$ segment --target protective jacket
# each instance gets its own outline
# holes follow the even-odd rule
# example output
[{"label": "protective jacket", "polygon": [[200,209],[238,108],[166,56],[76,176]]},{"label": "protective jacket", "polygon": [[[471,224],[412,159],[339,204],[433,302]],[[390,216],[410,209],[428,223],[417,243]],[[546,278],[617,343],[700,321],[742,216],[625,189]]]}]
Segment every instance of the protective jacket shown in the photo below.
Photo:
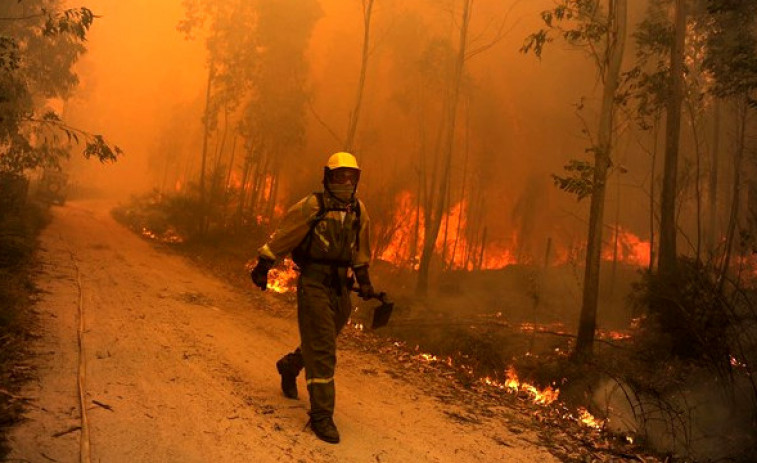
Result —
[{"label": "protective jacket", "polygon": [[357,268],[368,264],[370,259],[369,217],[363,203],[358,199],[346,205],[324,193],[313,193],[299,201],[287,211],[279,227],[272,236],[269,242],[257,250],[260,256],[275,260],[282,258],[291,253],[293,258],[300,268],[312,263],[332,264],[347,267]]},{"label": "protective jacket", "polygon": [[370,256],[369,218],[363,203],[358,199],[346,204],[325,193],[314,193],[304,198],[288,210],[279,227],[267,244],[258,249],[259,256],[275,260],[290,254],[301,271],[298,281],[297,297],[298,303],[298,321],[301,343],[300,347],[280,361],[282,368],[295,377],[304,365],[311,406],[310,414],[315,418],[333,415],[335,398],[334,373],[336,362],[336,337],[348,320],[351,312],[350,289],[351,281],[347,276],[349,267],[358,268],[368,265]]}]

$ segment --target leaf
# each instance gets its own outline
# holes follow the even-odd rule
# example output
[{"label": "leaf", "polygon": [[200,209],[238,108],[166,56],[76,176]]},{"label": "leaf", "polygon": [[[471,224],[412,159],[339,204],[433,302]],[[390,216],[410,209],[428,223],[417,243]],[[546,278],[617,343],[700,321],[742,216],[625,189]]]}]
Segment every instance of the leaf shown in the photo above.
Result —
[{"label": "leaf", "polygon": [[552,177],[555,185],[562,190],[577,195],[577,200],[579,201],[592,194],[593,190],[593,183],[594,167],[592,163],[586,161],[572,160],[563,167],[569,175],[562,177],[552,173]]}]

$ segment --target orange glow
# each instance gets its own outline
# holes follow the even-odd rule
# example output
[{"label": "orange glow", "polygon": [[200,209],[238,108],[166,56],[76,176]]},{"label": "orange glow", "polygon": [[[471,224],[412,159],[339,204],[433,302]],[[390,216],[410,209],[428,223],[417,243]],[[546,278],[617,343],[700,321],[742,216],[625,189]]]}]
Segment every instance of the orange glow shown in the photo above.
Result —
[{"label": "orange glow", "polygon": [[[512,250],[517,243],[517,236],[513,235],[509,240],[510,245],[496,241],[489,242],[482,256],[480,244],[471,245],[466,234],[468,202],[455,203],[441,218],[441,226],[435,244],[435,253],[444,256],[445,262],[451,269],[463,269],[472,270],[477,267],[480,259],[480,269],[500,269],[517,262]],[[401,267],[411,266],[417,269],[425,235],[424,209],[418,208],[415,197],[410,191],[404,191],[398,195],[395,201],[395,211],[391,222],[392,234],[390,242],[378,257]],[[416,255],[411,256],[412,242],[415,232],[416,222],[418,227],[416,248]]]},{"label": "orange glow", "polygon": [[596,429],[602,429],[605,423],[604,420],[598,419],[588,412],[589,411],[581,406],[578,410],[579,414],[578,418],[578,422],[583,425],[589,427]]},{"label": "orange glow", "polygon": [[174,228],[170,227],[164,232],[162,234],[158,234],[152,231],[145,227],[143,227],[141,233],[142,236],[146,238],[164,243],[170,243],[175,244],[184,242],[184,238],[180,236]]},{"label": "orange glow", "polygon": [[298,274],[294,262],[290,259],[285,259],[281,265],[273,268],[269,272],[267,289],[277,293],[286,293],[295,291],[297,282]]},{"label": "orange glow", "polygon": [[[435,253],[443,257],[448,268],[472,270],[477,269],[501,269],[510,265],[529,262],[518,262],[515,250],[519,243],[519,236],[514,232],[508,237],[490,241],[482,252],[480,242],[470,243],[467,214],[468,206],[466,201],[454,204],[441,219],[441,226],[435,245]],[[411,267],[417,270],[424,237],[424,211],[417,206],[416,197],[409,191],[405,191],[396,196],[394,213],[390,223],[391,237],[389,243],[378,257],[401,267]],[[617,227],[606,241],[601,256],[603,260],[610,261],[617,257],[617,261],[628,265],[644,267],[649,266],[650,252],[650,244],[631,232],[621,227]],[[585,243],[568,247],[556,245],[551,265],[560,265],[580,260],[585,249]],[[418,227],[417,237],[418,242],[413,245],[416,223]],[[413,247],[416,251],[416,255],[410,256]],[[615,250],[617,240],[617,256]]]},{"label": "orange glow", "polygon": [[650,251],[650,242],[642,240],[634,234],[618,226],[610,237],[603,250],[602,255],[603,259],[609,261],[613,260],[615,254],[616,232],[617,234],[617,260],[626,264],[644,267],[649,267]]},{"label": "orange glow", "polygon": [[559,389],[554,389],[549,386],[541,390],[533,385],[519,381],[517,373],[511,365],[506,371],[506,375],[507,379],[503,382],[496,381],[488,376],[480,380],[485,384],[508,392],[514,394],[522,393],[529,397],[535,403],[543,405],[548,405],[556,401],[559,395]]},{"label": "orange glow", "polygon": [[227,187],[227,188],[240,189],[241,189],[242,183],[240,176],[236,171],[232,170],[230,175],[229,177],[229,181]]}]

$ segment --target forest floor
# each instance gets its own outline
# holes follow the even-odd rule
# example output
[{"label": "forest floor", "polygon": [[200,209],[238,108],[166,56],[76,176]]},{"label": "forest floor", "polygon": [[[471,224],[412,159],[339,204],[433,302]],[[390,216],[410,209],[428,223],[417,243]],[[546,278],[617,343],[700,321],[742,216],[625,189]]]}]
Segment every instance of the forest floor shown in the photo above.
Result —
[{"label": "forest floor", "polygon": [[[343,437],[339,446],[320,442],[306,426],[308,409],[304,381],[300,378],[300,401],[282,397],[274,362],[298,343],[292,298],[240,288],[218,278],[183,257],[145,241],[113,220],[107,203],[74,200],[65,207],[52,209],[53,222],[42,234],[36,283],[41,293],[37,306],[39,331],[31,347],[36,376],[19,393],[27,403],[23,422],[10,432],[8,461],[79,462],[83,437],[93,461],[114,462],[300,461],[305,462],[442,462],[657,461],[652,458],[614,448],[596,434],[552,419],[540,406],[513,395],[483,390],[462,382],[447,371],[416,359],[400,346],[348,326],[340,342],[335,420]],[[79,372],[82,365],[86,367],[81,387],[85,413],[80,412]]]}]

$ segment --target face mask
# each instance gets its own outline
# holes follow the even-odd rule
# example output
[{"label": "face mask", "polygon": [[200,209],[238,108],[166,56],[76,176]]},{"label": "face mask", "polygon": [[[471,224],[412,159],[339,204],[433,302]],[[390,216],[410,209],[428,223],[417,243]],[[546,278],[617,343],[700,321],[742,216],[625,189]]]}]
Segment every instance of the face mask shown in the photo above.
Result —
[{"label": "face mask", "polygon": [[328,190],[331,194],[333,196],[339,200],[346,202],[351,201],[356,191],[356,186],[348,184],[337,184],[329,183],[328,186]]}]

